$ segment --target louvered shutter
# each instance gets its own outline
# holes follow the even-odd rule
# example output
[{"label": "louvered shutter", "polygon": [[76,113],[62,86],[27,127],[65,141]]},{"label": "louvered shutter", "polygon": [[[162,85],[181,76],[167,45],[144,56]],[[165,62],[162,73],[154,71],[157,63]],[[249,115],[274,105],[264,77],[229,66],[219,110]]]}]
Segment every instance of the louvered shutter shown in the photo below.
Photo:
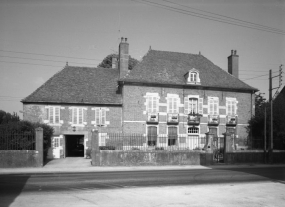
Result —
[{"label": "louvered shutter", "polygon": [[168,138],[171,139],[177,139],[177,127],[169,127],[168,130]]},{"label": "louvered shutter", "polygon": [[72,124],[72,114],[73,110],[71,109],[69,109],[69,123]]},{"label": "louvered shutter", "polygon": [[172,104],[173,98],[168,98],[168,111],[169,113],[173,113],[173,102]]},{"label": "louvered shutter", "polygon": [[199,114],[203,114],[203,98],[199,98],[199,102],[198,106],[199,106],[198,112]]},{"label": "louvered shutter", "polygon": [[87,122],[87,109],[83,109],[83,124],[85,124],[86,126]]},{"label": "louvered shutter", "polygon": [[49,114],[49,123],[54,123],[54,107],[50,107]]},{"label": "louvered shutter", "polygon": [[173,113],[178,113],[178,99],[177,98],[173,98]]},{"label": "louvered shutter", "polygon": [[54,108],[55,112],[55,123],[58,124],[59,124],[60,116],[60,108],[58,107],[56,107]]},{"label": "louvered shutter", "polygon": [[105,109],[101,109],[101,124],[104,125],[106,124],[106,110]]},{"label": "louvered shutter", "polygon": [[148,97],[146,98],[147,104],[146,103],[147,108],[147,112],[150,113],[152,108],[152,100],[151,102],[152,98],[153,97]]},{"label": "louvered shutter", "polygon": [[185,114],[189,114],[189,102],[188,97],[185,97],[184,100],[184,112]]},{"label": "louvered shutter", "polygon": [[214,100],[214,115],[218,115],[219,113],[219,112],[218,109],[219,111],[218,106],[218,100]]},{"label": "louvered shutter", "polygon": [[100,123],[100,110],[101,109],[97,108],[95,110],[95,119],[96,125],[99,125]]},{"label": "louvered shutter", "polygon": [[49,107],[46,107],[44,111],[44,122],[47,123],[49,122]]},{"label": "louvered shutter", "polygon": [[72,119],[73,124],[77,124],[77,119],[78,113],[77,112],[77,108],[73,108],[73,114],[72,112],[73,116],[73,121]]},{"label": "louvered shutter", "polygon": [[233,107],[232,112],[233,110],[233,115],[236,115],[237,113],[236,111],[237,109],[236,105],[237,107],[237,102],[235,101],[233,101]]},{"label": "louvered shutter", "polygon": [[83,124],[83,109],[82,108],[78,108],[78,124]]}]

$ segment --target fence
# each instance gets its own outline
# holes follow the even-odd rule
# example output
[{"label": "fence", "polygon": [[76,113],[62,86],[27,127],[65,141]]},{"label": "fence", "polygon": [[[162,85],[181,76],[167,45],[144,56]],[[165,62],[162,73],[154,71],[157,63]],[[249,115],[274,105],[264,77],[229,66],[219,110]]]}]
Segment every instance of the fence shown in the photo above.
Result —
[{"label": "fence", "polygon": [[[264,147],[264,139],[253,139],[251,143],[249,141],[248,146],[252,149],[262,149],[263,151]],[[285,150],[285,143],[283,139],[273,139],[273,149],[278,150]],[[269,149],[270,145],[270,140],[267,140],[266,143],[266,149]]]},{"label": "fence", "polygon": [[132,150],[168,150],[172,151],[179,150],[195,150],[202,149],[206,142],[206,137],[200,137],[197,135],[152,135],[132,134],[100,133],[99,136],[99,145],[101,150],[125,150],[123,151]]},{"label": "fence", "polygon": [[0,132],[0,150],[35,150],[35,136],[34,132],[15,132],[11,133],[7,132]]}]

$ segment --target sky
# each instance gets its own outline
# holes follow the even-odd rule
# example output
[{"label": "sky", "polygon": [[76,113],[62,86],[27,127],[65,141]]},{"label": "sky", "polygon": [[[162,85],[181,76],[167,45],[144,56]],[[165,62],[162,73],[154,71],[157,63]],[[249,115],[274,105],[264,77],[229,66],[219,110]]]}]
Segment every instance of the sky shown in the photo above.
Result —
[{"label": "sky", "polygon": [[[56,73],[63,69],[66,64],[73,66],[96,67],[107,55],[118,52],[118,47],[121,37],[128,38],[130,55],[139,60],[146,54],[150,47],[155,50],[180,52],[185,53],[198,54],[199,52],[215,64],[227,71],[227,58],[233,50],[237,50],[239,61],[240,79],[259,90],[268,100],[269,76],[269,69],[273,71],[273,76],[277,75],[281,64],[285,65],[285,0],[144,0],[21,0],[0,0],[0,109],[11,113],[16,112],[22,117],[23,104],[19,101],[33,92]],[[277,87],[280,79],[276,76],[273,80],[273,87]]]}]

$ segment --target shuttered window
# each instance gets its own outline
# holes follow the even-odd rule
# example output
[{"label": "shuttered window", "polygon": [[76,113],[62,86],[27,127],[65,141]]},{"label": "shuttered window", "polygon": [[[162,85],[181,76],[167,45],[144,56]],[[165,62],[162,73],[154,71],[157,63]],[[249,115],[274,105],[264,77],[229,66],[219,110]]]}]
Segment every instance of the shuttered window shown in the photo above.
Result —
[{"label": "shuttered window", "polygon": [[44,118],[48,121],[44,123],[56,124],[59,124],[60,122],[60,107],[56,106],[49,106],[45,108],[45,113]]},{"label": "shuttered window", "polygon": [[193,113],[198,114],[196,113],[203,114],[203,98],[191,98],[185,97],[184,100],[184,113],[186,114]]},{"label": "shuttered window", "polygon": [[169,146],[177,144],[176,143],[176,141],[178,137],[177,127],[168,127],[168,144]]},{"label": "shuttered window", "polygon": [[198,99],[194,98],[190,98],[189,101],[189,113],[198,113]]},{"label": "shuttered window", "polygon": [[95,111],[95,124],[98,126],[106,125],[106,109],[102,108],[96,108]]},{"label": "shuttered window", "polygon": [[75,107],[74,107],[70,109],[71,117],[70,115],[71,123],[72,124],[78,125],[87,124],[86,121],[86,117],[87,113],[85,108]]}]

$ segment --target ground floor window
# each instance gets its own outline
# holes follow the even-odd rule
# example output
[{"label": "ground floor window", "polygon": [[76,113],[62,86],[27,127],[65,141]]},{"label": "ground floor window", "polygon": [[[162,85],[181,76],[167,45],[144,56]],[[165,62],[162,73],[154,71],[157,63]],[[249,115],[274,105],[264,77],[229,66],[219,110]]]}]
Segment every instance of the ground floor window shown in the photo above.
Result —
[{"label": "ground floor window", "polygon": [[147,127],[147,131],[148,145],[151,146],[156,146],[157,140],[157,127],[155,126],[149,126]]},{"label": "ground floor window", "polygon": [[176,145],[178,135],[177,128],[178,127],[168,127],[168,146]]}]

